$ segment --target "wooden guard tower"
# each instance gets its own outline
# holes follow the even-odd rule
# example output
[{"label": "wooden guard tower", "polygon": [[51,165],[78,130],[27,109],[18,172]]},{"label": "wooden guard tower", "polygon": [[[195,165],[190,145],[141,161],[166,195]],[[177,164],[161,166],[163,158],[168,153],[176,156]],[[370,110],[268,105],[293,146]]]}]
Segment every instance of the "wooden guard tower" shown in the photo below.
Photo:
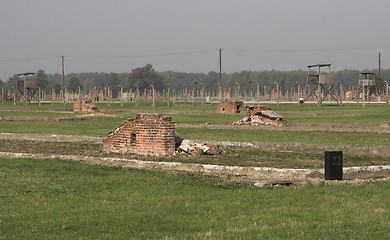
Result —
[{"label": "wooden guard tower", "polygon": [[359,99],[362,99],[362,102],[369,101],[371,100],[372,96],[376,95],[377,97],[376,77],[374,73],[370,72],[361,72],[359,75],[359,79],[358,92],[356,98],[359,103]]},{"label": "wooden guard tower", "polygon": [[32,76],[36,73],[29,72],[25,72],[27,73],[20,73],[16,75],[21,78],[18,80],[17,85],[17,89],[20,94],[23,101],[26,105],[28,101],[28,103],[34,98],[39,101],[39,100],[36,95],[37,93],[37,88],[34,88],[31,83],[31,82],[28,81],[28,77],[31,76]]},{"label": "wooden guard tower", "polygon": [[334,81],[332,77],[331,70],[330,68],[331,64],[317,64],[308,66],[309,69],[306,84],[310,91],[309,95],[307,96],[305,100],[312,96],[316,99],[318,105],[322,105],[323,102],[327,96],[336,101],[338,105],[340,103],[333,92]]}]

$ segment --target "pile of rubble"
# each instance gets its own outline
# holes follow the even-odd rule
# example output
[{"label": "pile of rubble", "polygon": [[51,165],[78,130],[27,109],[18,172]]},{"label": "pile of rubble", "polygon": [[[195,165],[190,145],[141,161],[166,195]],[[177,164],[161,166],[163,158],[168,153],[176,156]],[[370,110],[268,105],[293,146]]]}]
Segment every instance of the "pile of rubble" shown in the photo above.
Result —
[{"label": "pile of rubble", "polygon": [[175,145],[176,153],[177,153],[181,155],[193,156],[195,157],[203,155],[216,155],[221,153],[219,146],[220,145],[207,143],[205,142],[201,143],[181,138],[180,136],[176,135],[175,136]]},{"label": "pile of rubble", "polygon": [[234,124],[232,125],[245,125],[258,126],[262,125],[279,126],[285,126],[289,124],[285,121],[283,116],[274,112],[268,107],[247,107],[247,116],[240,120],[232,123]]}]

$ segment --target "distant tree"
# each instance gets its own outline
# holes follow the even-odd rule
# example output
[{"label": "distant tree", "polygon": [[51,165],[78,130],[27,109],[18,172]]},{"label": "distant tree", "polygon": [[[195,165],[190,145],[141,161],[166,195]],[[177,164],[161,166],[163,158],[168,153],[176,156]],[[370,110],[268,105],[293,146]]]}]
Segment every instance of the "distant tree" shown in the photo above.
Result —
[{"label": "distant tree", "polygon": [[20,79],[18,77],[15,73],[12,77],[9,77],[8,82],[7,80],[6,85],[7,89],[12,89],[10,88],[14,87],[16,88],[18,80]]},{"label": "distant tree", "polygon": [[49,84],[50,91],[52,90],[58,94],[59,94],[62,89],[62,76],[60,74],[56,73],[54,74],[47,74],[47,76]]},{"label": "distant tree", "polygon": [[1,95],[2,93],[1,98],[4,98],[4,86],[5,86],[4,82],[0,79],[0,87],[3,88],[3,92],[0,93]]},{"label": "distant tree", "polygon": [[79,73],[74,75],[82,82],[84,89],[85,90],[93,89],[95,87],[100,90],[104,88],[105,85],[107,85],[107,80],[109,75],[108,73],[98,72],[82,72],[84,73]]},{"label": "distant tree", "polygon": [[151,64],[147,64],[147,65],[141,68],[137,68],[132,70],[129,77],[129,86],[131,87],[135,87],[133,86],[138,85],[140,91],[142,91],[145,89],[149,89],[152,84],[156,90],[161,91],[165,88],[165,85],[163,80],[163,76],[154,70]]},{"label": "distant tree", "polygon": [[[207,73],[194,73],[169,71],[163,72],[156,72],[151,64],[147,65],[131,70],[131,73],[115,73],[93,72],[71,73],[65,76],[66,85],[74,85],[66,89],[77,91],[79,86],[85,90],[89,90],[96,87],[100,92],[107,84],[112,91],[113,97],[117,95],[119,91],[119,85],[122,85],[125,91],[129,89],[135,90],[135,84],[137,84],[140,91],[150,90],[152,84],[159,92],[168,87],[172,90],[180,91],[184,88],[189,89],[195,89],[199,90],[202,83],[206,91],[217,93],[219,79],[219,72],[211,71]],[[306,85],[307,70],[285,71],[272,70],[270,71],[244,71],[228,73],[223,73],[222,78],[222,85],[224,89],[235,90],[235,83],[238,82],[241,90],[249,89],[255,91],[255,82],[259,84],[261,94],[264,94],[264,86],[268,89],[274,89],[276,86],[275,81],[279,84],[282,92],[297,88],[297,81],[302,89]],[[54,88],[58,95],[62,88],[62,77],[59,73],[53,74],[47,74],[39,70],[31,81],[35,81],[43,89],[46,85],[50,89]],[[346,70],[336,71],[332,72],[335,83],[334,88],[338,87],[339,81],[343,86],[345,90],[353,86],[357,86],[360,71],[356,70]],[[4,82],[4,90],[12,90],[22,78],[15,75]],[[380,90],[384,89],[384,81],[390,80],[390,69],[382,69],[381,74],[382,81],[376,84]],[[371,72],[377,72],[377,68],[373,70],[364,70]],[[48,82],[48,84],[45,83],[45,75]],[[37,81],[42,78],[44,81]],[[75,80],[75,83],[69,83]]]},{"label": "distant tree", "polygon": [[79,88],[79,86],[82,91],[83,87],[83,86],[80,81],[76,76],[72,76],[69,81],[67,88],[67,90],[75,92],[78,91]]},{"label": "distant tree", "polygon": [[35,75],[35,83],[36,87],[38,87],[42,90],[49,90],[50,88],[48,80],[47,75],[43,70],[38,70],[36,74]]},{"label": "distant tree", "polygon": [[121,85],[121,83],[120,81],[117,73],[111,72],[108,76],[107,80],[106,81],[106,85],[109,86],[110,90],[112,93],[112,97],[115,98],[118,96],[118,92],[120,88],[119,85]]},{"label": "distant tree", "polygon": [[205,88],[210,89],[215,89],[213,90],[218,91],[219,73],[218,73],[214,71],[209,71],[211,72],[208,72],[205,78]]}]

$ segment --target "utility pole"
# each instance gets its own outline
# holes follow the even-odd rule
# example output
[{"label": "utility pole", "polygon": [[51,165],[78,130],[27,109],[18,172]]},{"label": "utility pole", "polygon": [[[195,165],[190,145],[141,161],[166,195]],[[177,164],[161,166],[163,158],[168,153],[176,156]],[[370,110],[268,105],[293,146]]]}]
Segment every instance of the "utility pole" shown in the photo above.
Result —
[{"label": "utility pole", "polygon": [[65,104],[65,88],[64,73],[64,56],[61,56],[62,73],[62,84],[63,100]]},{"label": "utility pole", "polygon": [[[378,71],[378,79],[381,84],[380,85],[380,86],[384,86],[382,85],[381,72],[381,55],[379,51],[378,56],[378,66],[379,64]],[[380,91],[379,95],[380,93],[380,97],[384,96],[385,93],[382,93],[382,90],[379,90]],[[378,84],[378,80],[375,84],[377,85]],[[377,92],[378,90],[378,89],[376,90]],[[382,88],[383,90],[383,87]]]},{"label": "utility pole", "polygon": [[219,51],[219,90],[220,104],[222,101],[222,57],[221,59],[222,53],[222,48],[220,48]]},{"label": "utility pole", "polygon": [[381,80],[381,55],[379,51],[378,59],[379,63],[378,74],[378,79]]}]

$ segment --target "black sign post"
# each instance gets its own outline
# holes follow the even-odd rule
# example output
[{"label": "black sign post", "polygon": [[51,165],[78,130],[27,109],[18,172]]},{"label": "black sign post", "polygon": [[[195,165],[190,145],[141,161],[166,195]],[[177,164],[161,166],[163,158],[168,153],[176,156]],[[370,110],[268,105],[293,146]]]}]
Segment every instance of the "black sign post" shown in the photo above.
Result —
[{"label": "black sign post", "polygon": [[343,152],[341,151],[325,151],[325,180],[342,180],[343,178]]}]

